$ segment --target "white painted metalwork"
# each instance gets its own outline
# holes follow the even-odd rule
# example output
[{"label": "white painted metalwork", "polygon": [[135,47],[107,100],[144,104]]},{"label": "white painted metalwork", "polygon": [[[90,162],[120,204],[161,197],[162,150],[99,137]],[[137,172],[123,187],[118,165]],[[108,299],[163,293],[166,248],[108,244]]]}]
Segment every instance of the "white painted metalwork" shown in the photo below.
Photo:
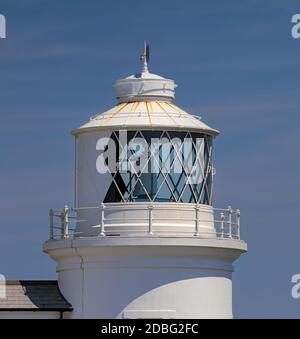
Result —
[{"label": "white painted metalwork", "polygon": [[105,216],[104,212],[105,206],[102,202],[100,205],[100,236],[105,236]]},{"label": "white painted metalwork", "polygon": [[[195,227],[192,231],[189,229],[185,231],[175,231],[171,226],[167,231],[161,227],[163,221],[174,222],[178,219],[172,219],[172,216],[165,218],[155,218],[153,210],[161,208],[152,203],[147,204],[143,204],[148,211],[148,217],[145,221],[147,224],[147,232],[143,227],[139,230],[135,229],[134,236],[145,236],[149,235],[166,236],[174,235],[174,231],[179,237],[199,237],[211,235],[216,238],[240,240],[240,217],[241,213],[239,209],[233,210],[230,205],[227,209],[213,208],[214,216],[214,225],[216,232],[204,231],[199,226],[200,223],[210,223],[210,220],[199,219],[199,211],[201,211],[201,205],[195,203],[195,212],[192,218],[181,218],[181,220],[190,223],[194,223]],[[66,205],[60,213],[51,209],[49,213],[50,219],[50,240],[80,237],[89,237],[89,233],[78,232],[75,228],[69,228],[70,223],[77,224],[86,221],[77,219],[77,212],[82,210],[99,209],[99,224],[91,227],[91,236],[94,236],[95,228],[99,230],[98,236],[102,237],[107,236],[128,236],[128,229],[124,228],[123,230],[113,225],[118,225],[125,220],[122,218],[112,218],[105,214],[105,209],[117,204],[102,204],[98,207],[70,208]],[[126,217],[126,222],[134,224],[140,220],[140,218],[130,218]],[[130,203],[120,203],[126,205],[130,208]],[[105,230],[109,225],[109,231]],[[55,221],[59,218],[59,222]],[[114,226],[116,229],[114,232]]]}]

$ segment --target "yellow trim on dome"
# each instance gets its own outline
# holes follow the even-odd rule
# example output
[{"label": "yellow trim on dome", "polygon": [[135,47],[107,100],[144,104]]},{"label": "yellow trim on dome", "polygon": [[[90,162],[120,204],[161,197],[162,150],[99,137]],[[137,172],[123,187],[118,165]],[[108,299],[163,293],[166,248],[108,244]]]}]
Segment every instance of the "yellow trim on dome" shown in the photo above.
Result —
[{"label": "yellow trim on dome", "polygon": [[[163,111],[164,112],[167,114],[170,119],[174,122],[176,126],[180,127],[180,126],[176,121],[169,113],[170,112],[167,112],[159,102],[156,102],[156,103]],[[164,104],[166,103],[165,101]]]},{"label": "yellow trim on dome", "polygon": [[122,105],[123,106],[119,108],[116,112],[112,113],[112,114],[111,116],[107,118],[108,119],[104,121],[103,125],[107,124],[114,116],[120,112],[128,105],[130,104],[128,103],[126,103]]}]

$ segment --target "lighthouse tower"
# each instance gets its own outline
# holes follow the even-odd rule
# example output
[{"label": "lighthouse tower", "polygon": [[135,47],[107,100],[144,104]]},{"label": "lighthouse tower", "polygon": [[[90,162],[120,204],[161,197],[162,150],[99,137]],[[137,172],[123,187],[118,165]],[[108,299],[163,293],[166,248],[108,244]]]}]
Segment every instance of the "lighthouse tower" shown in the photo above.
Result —
[{"label": "lighthouse tower", "polygon": [[222,209],[214,208],[212,202],[212,186],[214,171],[212,160],[212,143],[219,132],[205,124],[201,119],[186,112],[173,103],[176,85],[174,81],[149,72],[149,47],[145,45],[145,50],[141,57],[142,65],[141,73],[116,81],[115,87],[118,103],[112,108],[92,118],[85,124],[72,132],[76,143],[75,193],[76,207],[66,206],[58,211],[50,209],[50,239],[44,243],[44,251],[57,262],[58,282],[61,292],[73,307],[71,318],[232,318],[232,281],[233,263],[246,249],[246,244],[240,238],[240,211],[227,207]]}]

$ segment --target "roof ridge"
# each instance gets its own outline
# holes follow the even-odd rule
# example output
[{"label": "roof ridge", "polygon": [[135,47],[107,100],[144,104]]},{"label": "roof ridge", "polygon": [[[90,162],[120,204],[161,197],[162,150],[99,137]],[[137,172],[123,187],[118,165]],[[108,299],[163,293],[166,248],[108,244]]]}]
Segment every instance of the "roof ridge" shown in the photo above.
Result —
[{"label": "roof ridge", "polygon": [[57,280],[7,280],[5,281],[6,285],[42,285],[58,285],[58,284]]}]

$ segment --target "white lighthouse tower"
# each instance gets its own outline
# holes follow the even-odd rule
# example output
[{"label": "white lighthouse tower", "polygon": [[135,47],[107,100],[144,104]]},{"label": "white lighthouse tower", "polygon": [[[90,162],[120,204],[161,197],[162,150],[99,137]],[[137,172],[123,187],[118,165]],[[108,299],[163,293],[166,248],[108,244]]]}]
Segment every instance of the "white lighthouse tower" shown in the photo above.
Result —
[{"label": "white lighthouse tower", "polygon": [[66,206],[59,212],[50,209],[50,239],[44,243],[44,251],[57,262],[58,281],[61,292],[73,307],[71,318],[232,318],[232,281],[233,263],[246,249],[246,244],[240,238],[240,211],[231,208],[217,209],[212,206],[212,185],[214,170],[212,163],[212,142],[219,132],[202,122],[200,118],[187,113],[173,103],[176,85],[174,81],[148,72],[149,48],[145,47],[142,58],[142,72],[117,81],[115,86],[118,103],[112,108],[92,118],[85,124],[72,132],[76,141],[76,204],[74,208]]}]

